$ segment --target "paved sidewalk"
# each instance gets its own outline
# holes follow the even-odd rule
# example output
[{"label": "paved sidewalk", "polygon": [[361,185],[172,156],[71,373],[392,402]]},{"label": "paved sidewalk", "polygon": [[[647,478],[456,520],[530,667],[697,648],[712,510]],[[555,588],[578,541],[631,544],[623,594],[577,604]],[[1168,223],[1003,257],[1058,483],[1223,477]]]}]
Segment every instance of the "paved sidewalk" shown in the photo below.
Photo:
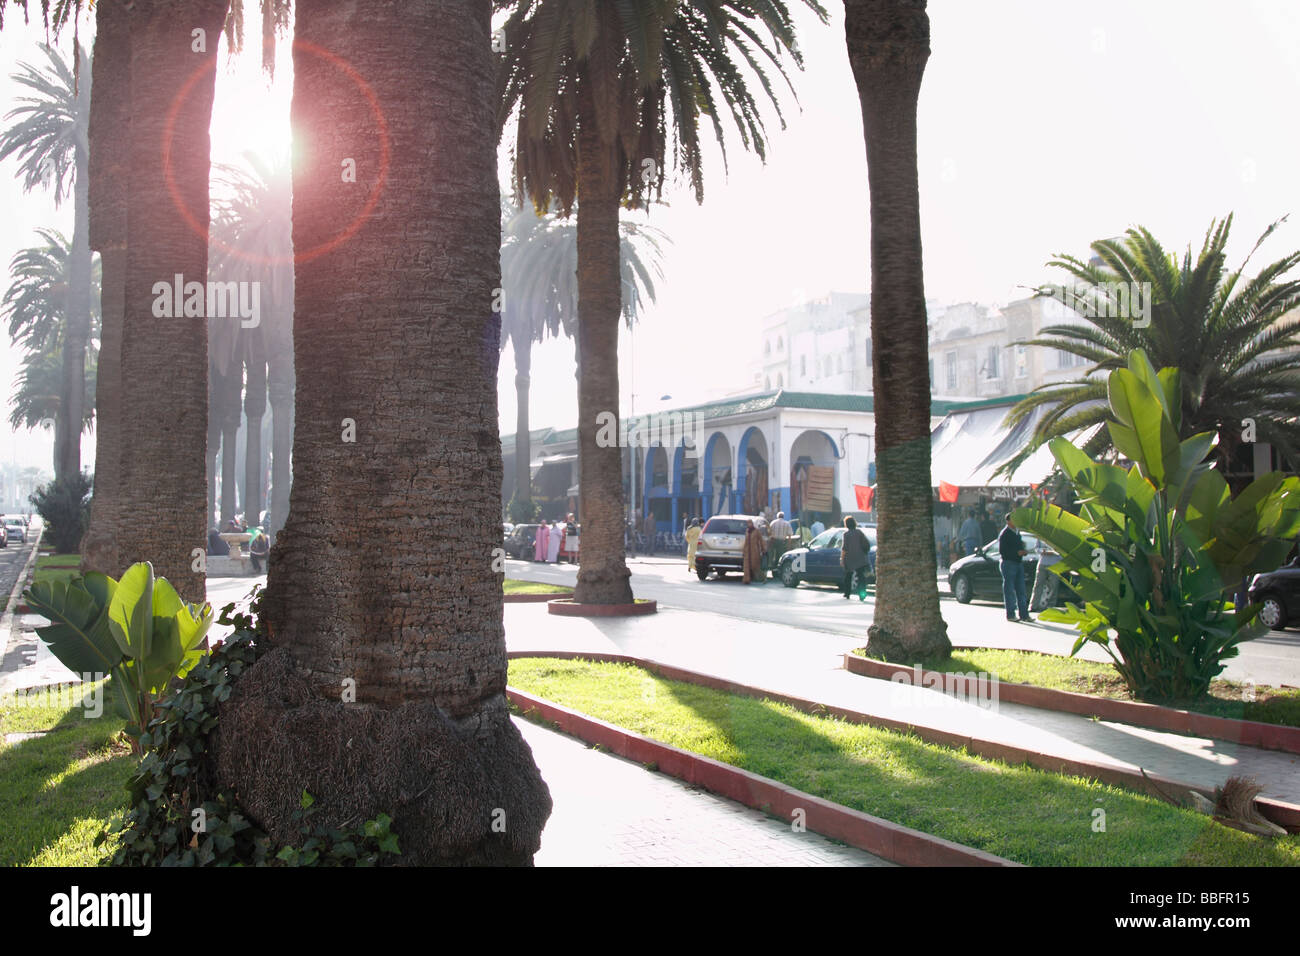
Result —
[{"label": "paved sidewalk", "polygon": [[864,851],[840,845],[812,832],[794,832],[791,824],[686,785],[620,757],[592,750],[578,740],[521,719],[516,720],[550,789],[554,807],[534,864],[545,866],[892,866],[889,862]]},{"label": "paved sidewalk", "polygon": [[644,617],[592,619],[548,615],[544,604],[510,604],[504,609],[509,650],[568,650],[630,654],[769,689],[932,728],[989,739],[1071,759],[1110,764],[1212,787],[1234,775],[1255,776],[1267,796],[1300,803],[1300,756],[1005,703],[987,709],[926,689],[853,675],[842,669],[842,654],[863,643],[863,638],[800,630],[783,625],[745,621],[701,611],[686,612],[661,606],[658,614]]}]

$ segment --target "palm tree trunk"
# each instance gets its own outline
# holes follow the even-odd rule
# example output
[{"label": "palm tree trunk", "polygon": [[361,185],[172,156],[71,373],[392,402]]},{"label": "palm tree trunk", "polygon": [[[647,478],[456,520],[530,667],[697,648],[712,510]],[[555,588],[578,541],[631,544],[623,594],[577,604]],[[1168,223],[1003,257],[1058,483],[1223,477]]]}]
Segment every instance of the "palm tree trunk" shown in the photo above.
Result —
[{"label": "palm tree trunk", "polygon": [[[79,129],[75,142],[74,225],[70,252],[68,301],[62,355],[62,398],[60,406],[67,423],[60,461],[55,471],[69,477],[79,475],[81,468],[80,443],[85,415],[85,377],[86,351],[90,330],[91,251],[88,236],[89,195],[88,146]],[[79,117],[89,113],[90,77],[82,78],[78,96]]]},{"label": "palm tree trunk", "polygon": [[87,173],[88,195],[88,242],[101,256],[101,340],[96,383],[96,445],[94,487],[89,528],[82,544],[82,567],[117,577],[123,569],[118,558],[117,535],[124,491],[121,482],[122,400],[121,352],[124,316],[127,216],[127,188],[130,164],[130,48],[129,13],[119,4],[103,3],[96,5],[96,30],[92,67]]},{"label": "palm tree trunk", "polygon": [[267,385],[265,356],[262,348],[260,335],[256,335],[250,340],[247,379],[244,400],[246,427],[244,458],[244,513],[247,524],[251,527],[259,525],[262,508],[262,420],[266,407]]},{"label": "palm tree trunk", "polygon": [[274,535],[283,527],[288,515],[291,484],[291,455],[293,428],[294,379],[292,361],[292,345],[286,351],[271,355],[268,365],[269,399],[272,418],[271,465],[272,472],[269,534]]},{"label": "palm tree trunk", "polygon": [[515,498],[521,502],[531,503],[531,471],[530,466],[531,454],[530,439],[529,400],[532,338],[528,333],[512,335],[516,372],[515,381],[517,396],[517,420],[515,436]]},{"label": "palm tree trunk", "polygon": [[[593,121],[581,126],[578,136],[578,179],[580,199],[577,214],[578,304],[577,344],[578,366],[580,519],[582,524],[580,567],[573,599],[582,604],[628,604],[634,601],[624,551],[622,457],[618,443],[597,443],[600,414],[619,415],[618,337],[621,308],[621,276],[619,222],[619,185],[614,172],[615,147],[602,141]],[[594,117],[594,104],[585,76],[579,86],[579,116]]]},{"label": "palm tree trunk", "polygon": [[[221,714],[217,775],[277,839],[300,839],[294,815],[304,788],[313,794],[326,824],[390,814],[405,863],[530,863],[552,803],[531,754],[508,714],[500,573],[493,569],[502,470],[495,395],[501,323],[490,307],[499,279],[500,228],[494,126],[496,103],[488,0],[370,1],[363,5],[299,0],[295,18],[293,126],[312,147],[294,173],[293,240],[297,254],[294,344],[297,381],[294,463],[300,479],[292,487],[288,519],[272,551],[264,610],[276,647],[243,678]],[[358,232],[336,248],[311,254],[358,214],[366,217]],[[341,182],[340,156],[356,160],[357,182]]]},{"label": "palm tree trunk", "polygon": [[[205,601],[205,578],[191,552],[206,545],[205,498],[205,448],[207,416],[207,323],[200,318],[154,316],[155,284],[181,274],[184,282],[205,282],[207,275],[208,186],[210,159],[209,127],[213,100],[218,38],[228,6],[227,0],[188,0],[184,3],[138,0],[131,9],[131,134],[122,366],[122,402],[132,413],[122,419],[121,481],[132,520],[118,523],[119,556],[124,563],[151,560],[157,573],[170,581],[185,601]],[[205,30],[206,52],[192,52],[192,30]],[[177,196],[171,194],[164,158],[168,153]],[[193,228],[178,203],[199,228]]]},{"label": "palm tree trunk", "polygon": [[933,523],[927,318],[924,295],[917,167],[916,113],[920,86],[929,51],[929,22],[924,0],[845,0],[847,46],[861,104],[867,155],[871,209],[872,339],[887,345],[873,350],[873,376],[876,407],[880,546],[874,619],[869,629],[868,653],[898,662],[945,656],[952,649],[939,608]]}]

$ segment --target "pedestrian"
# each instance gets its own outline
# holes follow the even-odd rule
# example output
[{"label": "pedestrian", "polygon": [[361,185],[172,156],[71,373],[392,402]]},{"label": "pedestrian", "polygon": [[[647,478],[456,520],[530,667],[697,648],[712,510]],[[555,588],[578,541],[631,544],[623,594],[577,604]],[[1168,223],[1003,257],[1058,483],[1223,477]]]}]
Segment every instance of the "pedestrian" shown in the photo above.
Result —
[{"label": "pedestrian", "polygon": [[558,563],[561,550],[564,544],[564,539],[566,535],[566,528],[557,519],[554,525],[548,529],[548,533],[544,558],[549,563]]},{"label": "pedestrian", "polygon": [[865,569],[869,566],[870,543],[864,532],[859,529],[855,518],[851,515],[844,518],[845,531],[843,537],[840,555],[840,563],[845,572],[843,582],[843,596],[848,600],[851,593],[856,591],[861,601],[865,601],[866,591],[866,582]]},{"label": "pedestrian", "polygon": [[250,530],[253,536],[249,543],[249,550],[250,560],[255,572],[259,574],[263,572],[262,561],[269,554],[269,539],[259,526]]},{"label": "pedestrian", "polygon": [[626,547],[628,557],[636,557],[636,523],[634,517],[630,516],[627,520],[625,526]]},{"label": "pedestrian", "polygon": [[1051,566],[1060,562],[1061,558],[1059,554],[1049,548],[1043,547],[1040,551],[1029,607],[1031,612],[1037,613],[1056,604],[1060,580],[1060,577],[1048,570]]},{"label": "pedestrian", "polygon": [[980,514],[980,537],[977,544],[981,545],[992,542],[999,534],[999,530],[995,522],[987,509],[981,509]]},{"label": "pedestrian", "polygon": [[780,558],[790,545],[789,539],[793,534],[793,529],[790,523],[786,519],[783,511],[778,511],[775,519],[770,525],[770,540],[769,563],[774,566],[779,562]]},{"label": "pedestrian", "polygon": [[825,531],[825,526],[818,517],[812,524],[810,530],[812,537],[815,538]]},{"label": "pedestrian", "polygon": [[1009,621],[1015,621],[1018,608],[1020,621],[1027,622],[1031,620],[1029,613],[1026,591],[1023,557],[1027,554],[1023,538],[1015,527],[1011,513],[1007,513],[1004,527],[998,538],[1005,611]]},{"label": "pedestrian", "polygon": [[208,541],[207,554],[210,556],[229,556],[229,546],[220,536],[217,527],[210,527],[208,534]]},{"label": "pedestrian", "polygon": [[755,580],[763,582],[767,579],[762,567],[763,553],[762,536],[753,520],[748,520],[743,548],[743,581],[747,584]]},{"label": "pedestrian", "polygon": [[696,571],[695,564],[695,556],[699,539],[702,532],[701,524],[699,518],[694,518],[685,533],[687,545],[687,554],[688,572],[694,573]]},{"label": "pedestrian", "polygon": [[973,508],[961,526],[958,535],[964,547],[964,555],[974,554],[976,549],[980,544],[990,541],[991,537],[981,540],[980,536],[982,531],[980,523]]},{"label": "pedestrian", "polygon": [[534,561],[539,562],[546,562],[548,550],[549,528],[544,521],[535,529],[534,548]]},{"label": "pedestrian", "polygon": [[653,512],[647,511],[643,524],[643,532],[647,540],[646,548],[649,556],[654,556],[656,547],[655,540],[657,525]]}]

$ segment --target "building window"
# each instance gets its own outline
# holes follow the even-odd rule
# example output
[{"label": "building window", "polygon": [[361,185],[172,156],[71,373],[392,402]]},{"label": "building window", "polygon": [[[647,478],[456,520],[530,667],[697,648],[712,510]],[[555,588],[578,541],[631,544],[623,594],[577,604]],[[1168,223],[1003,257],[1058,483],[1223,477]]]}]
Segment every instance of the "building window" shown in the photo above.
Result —
[{"label": "building window", "polygon": [[1000,379],[999,360],[1000,348],[996,345],[990,345],[988,349],[986,364],[986,378],[991,379]]},{"label": "building window", "polygon": [[1017,345],[1015,353],[1015,377],[1019,379],[1027,376],[1027,347],[1022,345]]},{"label": "building window", "polygon": [[827,356],[825,360],[824,367],[824,374],[829,377],[832,372],[832,364],[831,357]]},{"label": "building window", "polygon": [[807,373],[806,362],[806,356],[800,356],[800,372],[801,376],[806,377]]},{"label": "building window", "polygon": [[771,355],[771,345],[770,341],[765,342],[764,355]]},{"label": "building window", "polygon": [[764,386],[765,390],[771,390],[771,381],[769,376],[765,376],[764,382]]},{"label": "building window", "polygon": [[947,388],[949,392],[955,392],[957,387],[957,353],[953,351],[946,352],[946,374]]},{"label": "building window", "polygon": [[783,387],[783,373],[778,373],[777,385],[778,389]]},{"label": "building window", "polygon": [[779,352],[783,351],[783,337],[778,337],[777,351]]}]

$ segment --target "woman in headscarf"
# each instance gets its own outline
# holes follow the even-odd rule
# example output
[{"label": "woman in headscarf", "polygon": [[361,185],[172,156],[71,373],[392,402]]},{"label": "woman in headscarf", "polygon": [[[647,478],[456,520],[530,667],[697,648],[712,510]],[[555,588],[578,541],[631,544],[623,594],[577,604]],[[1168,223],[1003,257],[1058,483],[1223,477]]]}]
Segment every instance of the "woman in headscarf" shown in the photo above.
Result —
[{"label": "woman in headscarf", "polygon": [[693,573],[696,571],[695,564],[695,556],[698,543],[702,530],[701,524],[699,519],[695,518],[691,522],[685,533],[685,537],[687,542],[687,552],[688,572]]},{"label": "woman in headscarf", "polygon": [[762,536],[751,519],[747,524],[743,553],[743,581],[750,584],[753,580],[764,581],[766,576],[762,568],[763,545]]},{"label": "woman in headscarf", "polygon": [[547,553],[549,529],[548,525],[544,521],[535,529],[534,550],[534,561],[543,562],[547,561]]}]

